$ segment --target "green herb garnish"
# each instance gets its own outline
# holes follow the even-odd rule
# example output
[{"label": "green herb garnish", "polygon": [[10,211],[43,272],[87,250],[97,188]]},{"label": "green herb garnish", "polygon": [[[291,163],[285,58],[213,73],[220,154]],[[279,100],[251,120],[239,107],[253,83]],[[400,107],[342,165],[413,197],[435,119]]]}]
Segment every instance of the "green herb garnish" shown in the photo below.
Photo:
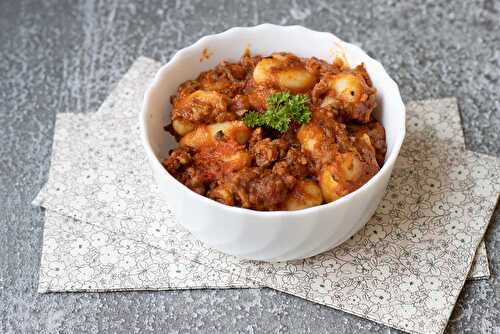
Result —
[{"label": "green herb garnish", "polygon": [[311,114],[308,107],[309,98],[304,95],[292,95],[286,91],[273,94],[267,98],[267,105],[268,109],[263,113],[253,112],[247,112],[242,119],[242,120],[248,127],[253,128],[261,126],[268,126],[281,132],[285,132],[289,129],[289,124],[292,119],[300,124],[310,122]]}]

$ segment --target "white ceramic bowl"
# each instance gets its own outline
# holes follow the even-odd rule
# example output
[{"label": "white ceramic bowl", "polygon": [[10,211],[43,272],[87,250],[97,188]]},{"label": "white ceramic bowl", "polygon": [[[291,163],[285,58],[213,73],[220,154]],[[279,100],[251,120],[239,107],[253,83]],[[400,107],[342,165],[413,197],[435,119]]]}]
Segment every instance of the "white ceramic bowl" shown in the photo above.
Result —
[{"label": "white ceramic bowl", "polygon": [[[166,201],[173,209],[179,223],[185,227],[198,239],[217,250],[246,259],[276,261],[298,259],[315,255],[339,245],[364,226],[375,211],[385,191],[405,134],[405,108],[397,85],[388,75],[381,64],[370,57],[358,47],[342,41],[330,33],[314,31],[300,26],[280,26],[265,24],[248,28],[233,28],[221,33],[204,37],[192,45],[179,51],[169,62],[160,69],[146,93],[140,119],[142,139],[156,181]],[[162,127],[169,123],[170,97],[181,83],[188,79],[194,79],[202,72],[214,67],[223,59],[237,61],[248,46],[252,54],[268,55],[273,52],[287,51],[302,57],[317,57],[331,62],[335,55],[343,55],[352,67],[363,62],[378,92],[379,107],[375,114],[385,127],[388,147],[385,164],[375,176],[359,189],[331,203],[296,211],[263,212],[227,206],[195,193],[179,182],[164,169],[160,161],[167,156],[169,149],[177,146],[175,140]],[[204,59],[203,55],[208,53],[210,57]]]}]

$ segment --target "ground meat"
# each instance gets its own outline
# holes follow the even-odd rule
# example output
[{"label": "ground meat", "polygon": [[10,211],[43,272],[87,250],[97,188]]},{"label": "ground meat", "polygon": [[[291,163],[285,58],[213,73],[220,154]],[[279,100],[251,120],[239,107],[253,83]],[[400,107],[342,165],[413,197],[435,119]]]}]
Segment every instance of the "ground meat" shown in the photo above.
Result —
[{"label": "ground meat", "polygon": [[241,65],[235,64],[222,63],[214,69],[202,73],[197,80],[200,82],[202,89],[211,91],[215,91],[225,95],[231,98],[240,93],[245,85],[245,81],[242,81],[246,75],[245,69]]},{"label": "ground meat", "polygon": [[237,205],[246,208],[251,208],[259,210],[276,210],[281,209],[289,193],[295,184],[290,184],[281,176],[274,173],[268,169],[263,169],[259,167],[250,167],[227,175],[224,179],[218,182],[218,185],[208,192],[208,197],[229,205]]},{"label": "ground meat", "polygon": [[311,92],[312,103],[315,105],[320,105],[323,100],[326,96],[330,89],[329,81],[321,79],[316,85],[315,85]]},{"label": "ground meat", "polygon": [[260,167],[265,167],[269,166],[281,157],[285,155],[288,145],[286,141],[282,139],[276,139],[272,140],[268,137],[257,142],[251,146],[250,151],[253,157],[255,164]]},{"label": "ground meat", "polygon": [[376,173],[380,169],[376,157],[376,151],[370,139],[363,136],[363,135],[361,136],[355,137],[354,142],[354,146],[359,154],[361,158],[361,160],[365,163],[366,167],[367,173],[370,177]]},{"label": "ground meat", "polygon": [[297,178],[305,178],[313,174],[314,170],[313,166],[306,154],[298,147],[292,146],[288,151],[285,157],[281,160],[276,163],[273,167],[273,172],[278,175],[284,177],[288,175]]},{"label": "ground meat", "polygon": [[196,91],[200,89],[201,86],[199,82],[194,80],[188,80],[179,86],[176,95],[171,96],[170,100],[172,105],[174,105],[179,101],[183,99]]},{"label": "ground meat", "polygon": [[194,191],[202,195],[206,194],[205,193],[206,187],[206,176],[202,170],[193,167],[189,167],[181,174],[180,178],[181,182]]},{"label": "ground meat", "polygon": [[256,65],[261,61],[263,57],[258,55],[254,56],[251,56],[249,50],[247,49],[242,56],[240,61],[243,66],[247,71],[247,72],[251,74]]},{"label": "ground meat", "polygon": [[385,160],[386,151],[387,151],[385,136],[385,130],[381,123],[375,120],[368,123],[363,125],[353,124],[349,124],[348,127],[349,131],[353,136],[358,137],[365,133],[370,137],[371,143],[375,149],[376,159],[380,167],[382,166]]},{"label": "ground meat", "polygon": [[163,166],[167,169],[168,172],[174,176],[179,175],[185,168],[191,164],[193,151],[188,147],[180,147],[171,151],[171,152],[168,158],[162,161]]},{"label": "ground meat", "polygon": [[253,131],[251,136],[249,140],[249,146],[250,148],[260,141],[264,138],[264,132],[262,128],[260,126]]},{"label": "ground meat", "polygon": [[232,99],[230,107],[231,112],[235,113],[239,117],[243,116],[246,112],[250,110],[251,106],[250,105],[249,99],[247,95],[237,95]]},{"label": "ground meat", "polygon": [[248,189],[248,196],[250,205],[258,210],[277,210],[281,208],[288,195],[288,192],[294,187],[289,184],[280,176],[266,169],[261,175],[250,183]]},{"label": "ground meat", "polygon": [[263,112],[267,109],[267,100],[269,96],[277,92],[277,89],[271,87],[255,86],[253,79],[249,81],[249,85],[245,89],[245,93],[247,94],[250,107],[254,110],[258,111]]},{"label": "ground meat", "polygon": [[321,60],[315,57],[311,57],[313,58],[309,58],[306,62],[306,69],[310,72],[314,74],[318,77],[320,77],[328,73],[337,73],[341,71],[343,69],[337,64],[330,64],[323,60]]},{"label": "ground meat", "polygon": [[245,208],[250,208],[251,204],[249,200],[248,191],[248,185],[261,174],[262,170],[261,168],[249,167],[236,172],[231,173],[214,183],[212,189],[208,192],[207,196],[222,203],[229,205],[238,205]]},{"label": "ground meat", "polygon": [[218,66],[217,69],[224,72],[227,78],[231,79],[233,81],[241,81],[245,79],[247,74],[247,72],[246,68],[242,64],[236,63],[230,63],[226,61],[222,61]]}]

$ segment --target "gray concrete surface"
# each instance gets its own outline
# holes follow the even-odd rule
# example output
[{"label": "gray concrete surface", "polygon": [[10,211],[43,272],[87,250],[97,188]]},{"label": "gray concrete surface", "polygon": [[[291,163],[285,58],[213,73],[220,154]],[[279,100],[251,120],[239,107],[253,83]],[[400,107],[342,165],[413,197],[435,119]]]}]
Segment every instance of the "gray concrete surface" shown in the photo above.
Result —
[{"label": "gray concrete surface", "polygon": [[[221,2],[201,0],[171,1],[148,1],[141,4],[131,1],[18,1],[0,0],[0,333],[98,333],[200,332],[257,333],[265,332],[328,333],[378,333],[397,332],[380,325],[268,289],[256,290],[60,294],[38,295],[36,289],[44,214],[29,204],[47,178],[55,114],[59,112],[81,112],[96,109],[113,86],[137,56],[144,55],[165,61],[178,49],[188,45],[205,34],[222,31],[230,27],[268,22],[280,24],[301,24],[314,29],[334,32],[344,39],[358,43],[373,56],[379,59],[399,83],[405,100],[452,96],[458,96],[468,149],[500,156],[500,2],[495,0],[473,1],[417,1],[421,4],[390,0],[373,2],[361,1],[299,1]],[[492,271],[492,279],[466,284],[448,327],[447,332],[500,333],[500,214],[498,209],[486,236]]]}]

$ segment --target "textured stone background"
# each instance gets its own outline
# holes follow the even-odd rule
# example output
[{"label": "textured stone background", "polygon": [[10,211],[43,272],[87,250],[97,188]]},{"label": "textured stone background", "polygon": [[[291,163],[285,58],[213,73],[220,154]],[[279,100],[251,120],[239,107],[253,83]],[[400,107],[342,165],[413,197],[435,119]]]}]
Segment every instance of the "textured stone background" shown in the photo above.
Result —
[{"label": "textured stone background", "polygon": [[[397,332],[380,325],[268,289],[260,290],[152,292],[37,295],[36,288],[43,223],[43,213],[29,204],[47,178],[55,115],[59,112],[83,112],[96,109],[116,82],[137,56],[144,55],[166,62],[176,50],[190,44],[205,34],[222,31],[230,27],[268,22],[280,24],[301,24],[314,29],[334,32],[342,38],[357,43],[385,65],[390,74],[399,82],[405,100],[452,96],[458,97],[468,148],[500,157],[500,2],[495,0],[473,1],[419,1],[418,5],[393,0],[370,3],[365,1],[331,2],[298,1],[224,2],[193,0],[181,1],[149,1],[139,4],[132,1],[14,1],[2,0],[0,7],[0,333],[113,332],[152,332],[162,329],[167,332],[253,332],[368,333]],[[449,332],[500,333],[500,214],[498,209],[486,237],[493,274],[490,280],[466,284],[448,327]]]}]

